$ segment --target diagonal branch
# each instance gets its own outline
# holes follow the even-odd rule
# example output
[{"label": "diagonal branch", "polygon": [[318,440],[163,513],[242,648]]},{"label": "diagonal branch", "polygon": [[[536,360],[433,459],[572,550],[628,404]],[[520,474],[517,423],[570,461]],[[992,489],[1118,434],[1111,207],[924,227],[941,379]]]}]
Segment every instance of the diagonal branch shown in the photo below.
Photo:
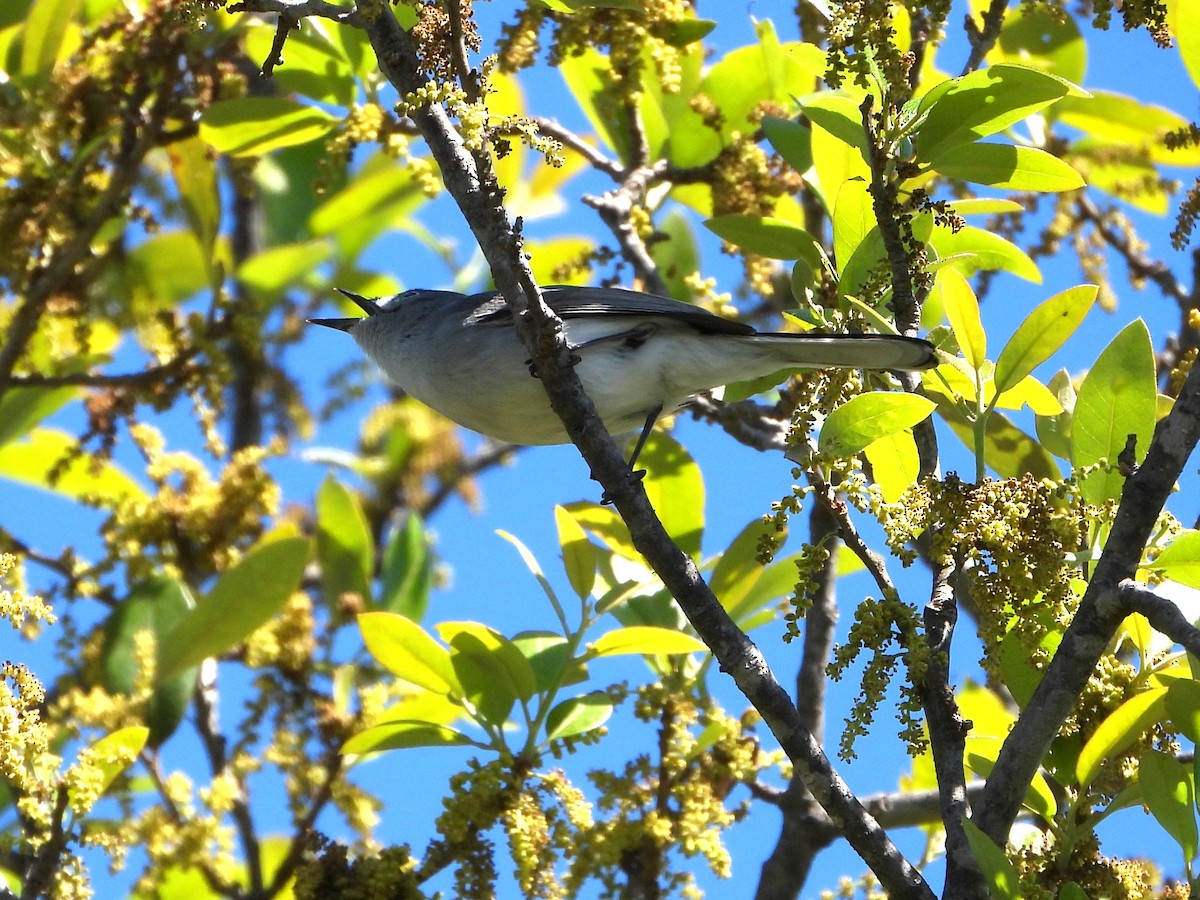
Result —
[{"label": "diagonal branch", "polygon": [[[509,224],[486,154],[469,152],[441,106],[423,106],[411,114],[438,163],[449,194],[454,197],[488,261],[496,283],[513,310],[520,335],[532,355],[555,412],[627,524],[634,543],[661,578],[719,662],[761,714],[795,766],[799,777],[894,898],[933,898],[930,888],[851,793],[803,722],[786,691],[774,677],[758,649],[730,618],[702,579],[693,560],[672,543],[648,502],[645,491],[604,429],[570,364],[560,322],[544,307],[521,251],[519,231]],[[385,75],[404,96],[426,83],[418,71],[415,45],[386,8],[373,17],[364,15],[365,27]]]},{"label": "diagonal branch", "polygon": [[1129,612],[1136,612],[1145,616],[1155,630],[1166,636],[1192,654],[1200,658],[1200,630],[1184,616],[1178,605],[1144,585],[1132,580],[1124,580],[1117,586],[1114,599],[1127,608]]},{"label": "diagonal branch", "polygon": [[1076,614],[1036,691],[1003,746],[972,820],[996,843],[1003,844],[1028,786],[1065,718],[1069,715],[1119,625],[1132,608],[1123,586],[1134,576],[1144,548],[1176,482],[1200,438],[1200,367],[1192,369],[1170,413],[1159,424],[1144,462],[1125,482],[1120,504],[1101,557]]}]

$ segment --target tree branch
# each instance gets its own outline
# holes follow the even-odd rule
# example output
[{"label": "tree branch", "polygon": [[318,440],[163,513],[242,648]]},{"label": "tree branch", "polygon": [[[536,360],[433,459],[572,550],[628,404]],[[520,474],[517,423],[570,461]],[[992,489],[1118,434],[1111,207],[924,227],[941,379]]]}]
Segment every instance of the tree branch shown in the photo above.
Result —
[{"label": "tree branch", "polygon": [[1130,612],[1136,612],[1145,616],[1153,628],[1169,638],[1193,655],[1200,657],[1200,630],[1185,617],[1178,605],[1144,585],[1131,580],[1124,580],[1116,587],[1115,596],[1108,597],[1108,602],[1116,601]]},{"label": "tree branch", "polygon": [[[559,321],[544,306],[520,249],[519,228],[509,225],[487,155],[469,153],[441,106],[424,106],[411,113],[440,168],[446,188],[458,204],[490,266],[495,282],[513,311],[519,334],[530,352],[553,408],[628,526],[634,543],[663,581],[721,665],[760,712],[810,790],[893,897],[933,898],[932,891],[851,793],[802,722],[792,701],[771,673],[758,649],[728,616],[702,579],[694,562],[672,542],[655,515],[642,486],[599,421],[572,368]],[[426,81],[417,68],[415,45],[387,9],[374,5],[375,16],[364,15],[365,27],[385,75],[403,95],[409,95]]]},{"label": "tree branch", "polygon": [[1036,691],[1004,743],[972,820],[996,843],[1003,845],[1025,792],[1059,728],[1073,708],[1096,665],[1131,606],[1121,586],[1135,575],[1143,550],[1164,505],[1200,437],[1200,367],[1192,369],[1172,409],[1159,424],[1143,464],[1126,481],[1110,534],[1079,608]]}]

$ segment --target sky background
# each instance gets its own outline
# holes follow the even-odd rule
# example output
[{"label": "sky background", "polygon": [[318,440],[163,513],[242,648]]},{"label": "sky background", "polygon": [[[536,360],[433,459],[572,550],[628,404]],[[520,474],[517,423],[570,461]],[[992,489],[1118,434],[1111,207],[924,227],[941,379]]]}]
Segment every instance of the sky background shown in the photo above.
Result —
[{"label": "sky background", "polygon": [[[497,528],[513,533],[532,550],[563,597],[570,593],[559,563],[553,505],[598,498],[599,490],[573,446],[529,448],[481,478],[482,506],[475,511],[453,498],[429,522],[448,581],[434,596],[426,621],[477,619],[509,635],[525,629],[552,627],[553,615],[538,585]],[[792,464],[778,454],[759,453],[683,413],[674,433],[699,464],[707,487],[705,553],[719,551],[748,523],[769,512],[772,502],[790,493]],[[475,750],[419,750],[389,753],[355,771],[355,779],[377,792],[387,805],[377,836],[383,842],[408,842],[418,854],[430,839],[448,779]],[[1175,52],[1157,50],[1144,32],[1096,32],[1084,26],[1090,61],[1084,87],[1111,89],[1167,106],[1188,118],[1196,118],[1196,92]],[[53,495],[0,481],[0,522],[48,553],[59,550],[65,534],[91,536],[78,542],[84,554],[99,548],[94,533],[103,517]],[[1154,291],[1119,289],[1118,307],[1111,314],[1095,307],[1078,334],[1038,374],[1046,378],[1062,366],[1077,374],[1121,328],[1140,315],[1148,321],[1157,349],[1178,320],[1177,311]],[[1036,303],[1083,280],[1073,256],[1066,252],[1054,260],[1039,260],[1046,282],[1036,286],[1002,273],[982,305],[991,358]],[[309,503],[328,469],[310,460],[313,448],[354,449],[361,417],[385,394],[380,383],[369,397],[320,427],[309,444],[270,464],[289,502]],[[715,881],[700,861],[687,862],[710,897],[749,898],[778,833],[779,815],[757,802],[747,820],[726,833],[735,868],[733,883]],[[859,761],[839,769],[859,795],[894,789],[909,766],[889,709],[883,708],[871,736],[858,742]],[[755,41],[754,19],[772,18],[782,40],[796,39],[791,2],[726,3],[701,1],[697,13],[720,23],[706,40],[719,54]],[[410,236],[396,232],[377,241],[365,263],[392,274],[406,287],[449,288],[457,275]],[[1117,815],[1102,833],[1109,853],[1152,855],[1169,874],[1181,872],[1177,848],[1140,809]],[[652,750],[655,735],[622,711],[609,723],[609,735],[599,747],[586,748],[564,764],[581,787],[586,769]],[[586,173],[566,183],[566,211],[556,217],[528,224],[532,237],[571,234],[604,235],[596,214],[578,199],[611,186],[605,177]],[[579,132],[590,130],[556,72],[541,66],[520,75],[532,113],[553,117]],[[313,329],[292,359],[317,391],[326,376],[358,356],[352,340],[327,330]],[[858,876],[866,867],[842,844],[819,855],[803,897],[814,898],[844,875]],[[471,257],[471,239],[450,199],[444,197],[420,210],[418,220],[435,233],[457,236],[460,261]],[[741,269],[697,223],[702,273],[726,292],[735,289]],[[799,647],[782,643],[782,625],[770,624],[752,634],[783,684],[794,680]],[[1130,213],[1156,255],[1186,277],[1188,258],[1168,247],[1171,220]],[[956,683],[980,677],[971,623],[961,619],[951,667]],[[199,436],[189,411],[181,408],[158,419],[172,447],[198,450]],[[832,746],[857,689],[856,669],[840,685],[831,685],[827,742]],[[844,638],[855,604],[874,589],[862,573],[839,582],[840,638]],[[592,664],[595,684],[647,676],[641,661],[622,658]],[[957,438],[939,424],[944,469],[971,477],[975,465]],[[956,30],[967,8],[954,5],[951,44],[937,55],[940,69],[957,75],[968,53]],[[0,633],[0,655],[27,659],[37,670],[54,637],[50,630],[38,647],[18,646],[10,634]],[[905,599],[920,605],[928,595],[929,575],[919,567],[903,572],[892,562]],[[1191,525],[1199,510],[1193,465],[1170,509]],[[476,3],[487,51],[512,3]],[[224,718],[231,723],[239,713],[239,666],[222,667]],[[728,713],[739,714],[747,704],[724,676],[714,672],[709,683]],[[165,747],[165,766],[189,768],[196,749],[178,738]],[[259,791],[254,812],[263,826],[275,815],[283,794]],[[903,851],[918,857],[925,840],[915,828],[893,832]],[[118,460],[135,473],[141,463],[125,441],[118,449]],[[103,861],[91,858],[99,896],[106,897]],[[878,530],[861,516],[856,518],[871,546],[879,546]],[[79,426],[78,411],[67,410],[55,422],[66,429]],[[502,879],[501,898],[520,896],[511,882]],[[802,520],[783,554],[797,549]],[[337,836],[337,823],[327,816],[320,825]],[[941,887],[937,866],[928,872],[936,891]],[[1013,417],[1032,433],[1031,419]],[[332,296],[326,315],[338,315]],[[1113,262],[1118,285],[1124,268]],[[1189,183],[1196,173],[1177,171]],[[32,587],[41,576],[31,569]],[[746,798],[742,788],[730,800]]]}]

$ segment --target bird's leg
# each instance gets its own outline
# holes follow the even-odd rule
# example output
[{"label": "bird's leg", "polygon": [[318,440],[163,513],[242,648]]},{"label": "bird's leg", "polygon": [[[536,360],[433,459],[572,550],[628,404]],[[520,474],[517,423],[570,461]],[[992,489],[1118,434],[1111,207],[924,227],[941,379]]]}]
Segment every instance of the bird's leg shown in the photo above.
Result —
[{"label": "bird's leg", "polygon": [[[662,405],[658,404],[648,414],[642,430],[638,438],[628,463],[634,477],[640,480],[646,476],[646,470],[632,470],[650,435],[662,409]],[[612,499],[606,491],[602,496],[601,503],[607,505],[611,505]]]}]

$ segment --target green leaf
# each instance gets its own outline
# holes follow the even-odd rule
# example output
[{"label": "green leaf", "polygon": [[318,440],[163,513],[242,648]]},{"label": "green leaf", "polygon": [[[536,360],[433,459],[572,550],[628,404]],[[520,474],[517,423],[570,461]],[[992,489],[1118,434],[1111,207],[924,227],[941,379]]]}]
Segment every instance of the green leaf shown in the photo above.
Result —
[{"label": "green leaf", "polygon": [[[344,239],[340,233],[348,227],[372,225],[365,233],[373,236],[412,213],[427,200],[420,183],[408,167],[398,167],[384,156],[380,155],[380,162],[371,162],[343,188],[330,196],[314,210],[308,221],[310,229],[315,236],[333,236],[341,243]],[[358,246],[366,243],[358,236],[352,246]]]},{"label": "green leaf", "polygon": [[1170,683],[1165,701],[1165,708],[1172,728],[1187,737],[1193,744],[1200,743],[1200,682],[1188,679],[1175,679]]},{"label": "green leaf", "polygon": [[486,661],[487,666],[495,671],[495,678],[502,681],[517,699],[524,701],[530,699],[537,689],[535,674],[527,659],[513,643],[500,633],[480,623],[463,621],[439,623],[436,628],[440,636],[451,648],[451,660],[453,664],[456,654],[469,655]]},{"label": "green leaf", "polygon": [[863,126],[862,115],[858,102],[844,95],[826,92],[822,92],[801,98],[801,106],[805,114],[812,124],[833,136],[857,153],[864,165],[869,166],[869,155],[866,136]]},{"label": "green leaf", "polygon": [[973,226],[966,226],[955,232],[940,227],[934,229],[930,241],[939,258],[958,257],[953,267],[969,278],[980,271],[1007,271],[1032,283],[1041,283],[1042,277],[1036,263],[1025,253],[1004,237]]},{"label": "green leaf", "polygon": [[717,560],[709,580],[710,589],[727,611],[734,610],[751,591],[762,577],[766,567],[759,561],[759,547],[765,537],[782,542],[787,536],[787,529],[759,518],[749,523],[743,528]]},{"label": "green leaf", "polygon": [[659,270],[668,289],[668,296],[679,298],[691,297],[695,292],[686,282],[687,277],[698,271],[700,261],[699,252],[689,219],[682,211],[676,208],[671,210],[666,216],[656,221],[656,229],[664,238],[652,243],[649,248],[651,256]]},{"label": "green leaf", "polygon": [[695,557],[700,554],[704,524],[705,493],[702,473],[690,455],[675,439],[660,431],[654,431],[646,443],[638,461],[648,471],[644,484],[647,495],[668,535],[684,552]]},{"label": "green leaf", "polygon": [[1168,22],[1183,62],[1194,84],[1200,88],[1200,7],[1190,0],[1168,0]]},{"label": "green leaf", "polygon": [[1200,532],[1190,531],[1176,536],[1168,546],[1150,563],[1146,567],[1159,572],[1167,578],[1192,588],[1200,588]]},{"label": "green leaf", "polygon": [[936,404],[927,398],[913,394],[890,392],[872,392],[858,395],[836,409],[829,415],[821,429],[818,444],[820,453],[845,457],[857,453],[876,440],[912,427],[927,418],[934,409]]},{"label": "green leaf", "polygon": [[611,507],[585,501],[580,501],[563,506],[580,525],[597,537],[609,550],[626,559],[642,562],[643,558],[633,545],[628,529],[621,517]]},{"label": "green leaf", "polygon": [[50,73],[59,57],[59,53],[68,30],[72,28],[80,6],[80,0],[34,0],[26,16],[22,33],[21,54],[19,70],[20,74],[44,80]]},{"label": "green leaf", "polygon": [[636,12],[644,11],[642,5],[636,0],[535,0],[541,5],[553,11],[563,13],[571,13],[590,8],[611,8],[624,9]]},{"label": "green leaf", "polygon": [[1073,414],[1076,397],[1074,386],[1070,376],[1065,369],[1060,369],[1048,382],[1047,387],[1054,395],[1064,412],[1054,416],[1036,415],[1036,433],[1046,449],[1061,459],[1070,461],[1072,443],[1071,438]]},{"label": "green leaf", "polygon": [[981,319],[978,301],[967,279],[953,268],[940,271],[937,277],[941,291],[942,301],[947,317],[963,355],[973,369],[980,370],[987,358],[987,341]]},{"label": "green leaf", "polygon": [[1088,48],[1074,19],[1049,8],[1022,5],[1006,11],[1002,28],[996,46],[988,55],[993,62],[1011,62],[1043,70],[1075,83],[1081,83],[1086,75]]},{"label": "green leaf", "polygon": [[781,219],[748,215],[732,214],[707,219],[703,225],[723,239],[747,252],[769,258],[785,260],[803,259],[816,270],[821,266],[822,254],[815,238],[800,227]]},{"label": "green leaf", "polygon": [[765,137],[778,154],[798,172],[802,174],[808,171],[813,165],[813,158],[811,140],[812,133],[810,128],[795,121],[774,116],[764,116],[761,125]]},{"label": "green leaf", "polygon": [[1027,316],[1002,350],[996,362],[994,380],[997,392],[1002,393],[1014,387],[1054,354],[1077,329],[1092,307],[1099,289],[1092,285],[1080,285],[1062,291],[1042,303]]},{"label": "green leaf", "polygon": [[358,622],[366,647],[376,661],[394,675],[415,685],[440,694],[448,693],[455,696],[462,696],[462,689],[450,660],[450,653],[417,623],[403,616],[392,613],[372,612],[358,615]]},{"label": "green leaf", "polygon": [[886,259],[886,253],[876,219],[872,200],[865,181],[850,178],[841,185],[835,198],[832,219],[834,254],[839,270],[838,290],[840,297],[856,296],[868,279]]},{"label": "green leaf", "polygon": [[680,48],[701,40],[711,32],[718,23],[712,20],[693,18],[686,18],[670,23],[665,40],[669,45]]},{"label": "green leaf", "polygon": [[79,445],[74,436],[50,428],[35,428],[22,440],[0,446],[0,477],[51,491],[75,500],[85,500],[103,507],[111,507],[125,501],[146,499],[147,495],[137,482],[112,462],[102,462],[94,466],[89,455],[78,455]]},{"label": "green leaf", "polygon": [[[110,693],[129,695],[135,690],[138,674],[136,635],[147,630],[154,638],[160,656],[168,637],[195,605],[186,586],[171,578],[156,576],[133,585],[128,595],[118,603],[105,624],[101,658],[105,687]],[[149,728],[148,744],[152,747],[161,746],[176,730],[186,711],[195,683],[195,668],[189,668],[172,679],[157,681],[143,717]]]},{"label": "green leaf", "polygon": [[1081,750],[1076,765],[1076,779],[1081,790],[1089,786],[1100,772],[1103,762],[1126,749],[1165,713],[1164,699],[1168,688],[1156,688],[1139,693],[1127,700],[1104,720],[1096,729]]},{"label": "green leaf", "polygon": [[1088,895],[1080,885],[1073,880],[1062,885],[1058,892],[1056,900],[1089,900]]},{"label": "green leaf", "polygon": [[708,652],[707,646],[697,639],[685,633],[657,626],[629,626],[608,631],[589,646],[589,656],[596,657],[637,654],[642,655],[670,655],[697,652]]},{"label": "green leaf", "polygon": [[1082,483],[1082,493],[1087,502],[1098,503],[1119,497],[1124,483],[1124,478],[1117,469],[1118,457],[1126,446],[1127,436],[1132,435],[1136,438],[1136,454],[1139,459],[1146,453],[1154,431],[1157,390],[1155,360],[1149,332],[1144,322],[1136,320],[1121,331],[1101,354],[1080,386],[1074,412],[1072,431],[1072,462],[1077,469],[1107,459],[1112,466],[1112,471],[1096,471]]},{"label": "green leaf", "polygon": [[617,153],[622,160],[628,160],[632,149],[627,122],[627,115],[616,92],[611,90],[612,76],[611,66],[608,58],[591,48],[587,48],[584,53],[567,55],[562,61],[558,68],[570,92],[583,111],[591,126],[606,144]]},{"label": "green leaf", "polygon": [[125,256],[123,273],[135,305],[145,308],[143,314],[158,310],[171,309],[201,291],[210,287],[210,267],[213,261],[212,254],[205,251],[195,233],[190,230],[174,230],[159,233],[140,243]]},{"label": "green leaf", "polygon": [[216,657],[238,645],[279,612],[299,585],[309,554],[309,542],[305,537],[290,537],[257,544],[236,564],[220,576],[210,592],[199,601],[169,634],[159,649],[159,682],[168,681],[209,657]]},{"label": "green leaf", "polygon": [[931,168],[943,176],[1002,189],[1044,192],[1061,192],[1085,187],[1085,181],[1070,164],[1040,149],[992,143],[975,143],[951,148],[938,156]]},{"label": "green leaf", "polygon": [[587,680],[587,669],[581,660],[570,658],[571,646],[563,635],[541,631],[521,632],[510,640],[526,659],[534,674],[538,692],[548,692],[560,687],[581,683]]},{"label": "green leaf", "polygon": [[378,607],[386,611],[398,613],[418,623],[426,611],[434,578],[434,559],[424,524],[416,513],[410,511],[401,523],[394,528],[385,548],[382,566],[382,584]]},{"label": "green leaf", "polygon": [[428,747],[480,745],[463,733],[447,725],[417,721],[394,721],[373,726],[355,735],[345,742],[341,749],[341,753],[358,755],[389,750]]},{"label": "green leaf", "polygon": [[1180,844],[1186,865],[1189,869],[1196,856],[1198,837],[1195,809],[1194,787],[1187,768],[1172,756],[1148,748],[1142,752],[1138,774],[1143,800],[1156,820]]},{"label": "green leaf", "polygon": [[205,111],[200,120],[200,137],[219,152],[236,157],[262,155],[276,149],[312,142],[330,133],[337,124],[336,118],[316,107],[303,105],[291,100],[275,97],[244,97],[216,102]]},{"label": "green leaf", "polygon": [[992,889],[992,896],[998,900],[1020,900],[1019,876],[1015,868],[1007,858],[1003,849],[999,847],[969,819],[963,819],[962,824],[967,838],[975,858]]},{"label": "green leaf", "polygon": [[611,717],[613,710],[613,702],[604,691],[594,691],[586,694],[568,699],[556,705],[549,713],[546,720],[545,729],[547,740],[554,740],[586,733],[594,730],[602,725]]},{"label": "green leaf", "polygon": [[277,301],[287,291],[306,279],[316,267],[327,261],[334,253],[330,244],[327,240],[312,240],[298,243],[286,243],[264,249],[247,258],[237,269],[237,280],[254,294],[257,299]]},{"label": "green leaf", "polygon": [[554,512],[565,571],[574,590],[581,600],[586,599],[591,593],[595,582],[597,561],[596,549],[579,523],[567,510],[560,506],[556,506]]},{"label": "green leaf", "polygon": [[863,448],[863,454],[871,465],[871,471],[874,481],[881,488],[885,502],[898,502],[908,487],[916,482],[920,472],[920,465],[915,440],[910,432],[902,431],[876,439]]},{"label": "green leaf", "polygon": [[1186,146],[1173,150],[1166,149],[1162,138],[1167,133],[1188,130],[1188,121],[1168,108],[1142,102],[1132,97],[1110,92],[1098,91],[1090,98],[1067,98],[1055,110],[1055,116],[1061,122],[1102,140],[1125,147],[1144,151],[1151,161],[1176,166],[1200,166],[1200,147]]},{"label": "green leaf", "polygon": [[370,528],[358,497],[331,475],[327,475],[317,493],[315,501],[317,558],[321,568],[321,580],[325,601],[332,608],[337,607],[339,598],[345,593],[357,594],[363,602],[369,602],[371,596],[370,585],[374,570],[374,547]]},{"label": "green leaf", "polygon": [[920,160],[936,165],[941,154],[1006,129],[1073,92],[1084,93],[1065,80],[1034,69],[1008,64],[997,64],[953,80],[951,86],[937,96],[928,109],[928,116],[916,133],[916,149]]},{"label": "green leaf", "polygon": [[0,399],[0,447],[23,436],[40,422],[79,395],[79,389],[72,387],[49,388],[28,387],[24,388],[10,388]]}]

